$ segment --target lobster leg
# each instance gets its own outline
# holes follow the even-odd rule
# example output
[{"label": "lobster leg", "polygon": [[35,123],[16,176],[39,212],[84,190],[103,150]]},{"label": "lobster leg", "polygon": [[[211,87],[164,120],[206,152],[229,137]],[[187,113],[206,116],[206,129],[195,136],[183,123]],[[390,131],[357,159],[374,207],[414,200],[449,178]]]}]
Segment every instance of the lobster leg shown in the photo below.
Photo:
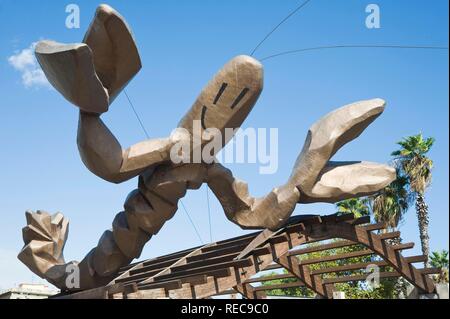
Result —
[{"label": "lobster leg", "polygon": [[260,198],[255,198],[249,195],[248,185],[244,182],[235,178],[230,170],[217,163],[209,168],[208,175],[208,185],[216,196],[220,202],[228,219],[239,226],[244,229],[263,229],[267,228],[274,230],[283,225],[293,212],[297,203],[300,199],[300,193],[295,184],[289,183],[274,189],[264,197]]},{"label": "lobster leg", "polygon": [[[45,212],[27,213],[27,220],[28,224],[23,231],[25,245],[19,255],[20,260],[39,276],[47,280],[62,290],[81,290],[93,288],[105,285],[115,277],[120,268],[127,265],[134,259],[139,257],[145,244],[161,229],[165,222],[173,217],[178,208],[177,203],[186,193],[187,189],[198,189],[207,179],[207,164],[190,164],[181,166],[166,165],[147,172],[140,176],[139,187],[128,195],[124,205],[124,211],[116,215],[112,225],[112,229],[104,232],[99,241],[97,246],[90,251],[82,261],[65,263],[63,255],[63,249],[67,238],[68,228],[68,221],[59,213],[52,216]],[[79,278],[79,285],[71,286],[70,278],[72,266],[78,268]]]}]

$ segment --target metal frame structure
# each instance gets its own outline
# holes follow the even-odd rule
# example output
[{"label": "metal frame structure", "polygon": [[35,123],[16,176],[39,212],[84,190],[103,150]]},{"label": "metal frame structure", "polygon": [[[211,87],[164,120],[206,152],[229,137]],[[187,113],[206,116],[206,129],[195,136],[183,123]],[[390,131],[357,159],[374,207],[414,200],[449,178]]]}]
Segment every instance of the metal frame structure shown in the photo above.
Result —
[{"label": "metal frame structure", "polygon": [[[284,227],[274,232],[266,230],[197,247],[133,264],[122,269],[117,277],[106,286],[94,289],[67,294],[58,294],[55,298],[73,299],[84,298],[148,299],[163,298],[188,299],[206,298],[233,293],[241,293],[244,298],[253,299],[264,298],[268,290],[296,287],[307,287],[316,293],[318,298],[332,298],[336,283],[364,281],[368,274],[361,274],[361,270],[372,264],[385,268],[380,274],[381,278],[403,277],[424,293],[433,293],[436,287],[429,275],[439,273],[440,269],[432,268],[417,269],[413,264],[425,261],[424,255],[406,257],[402,256],[402,251],[413,247],[415,243],[392,244],[390,240],[400,237],[400,232],[379,232],[387,226],[382,223],[371,224],[369,217],[354,218],[352,214],[343,215],[313,216],[293,216]],[[344,263],[339,266],[320,268],[311,266],[332,261],[342,260],[371,255],[379,256],[379,260],[365,263]],[[301,257],[311,253],[363,244],[365,249],[339,254],[307,259]],[[258,283],[296,277],[296,281],[275,285],[254,285]],[[255,277],[262,271],[285,268],[288,273]],[[312,243],[317,244],[300,247]]]}]

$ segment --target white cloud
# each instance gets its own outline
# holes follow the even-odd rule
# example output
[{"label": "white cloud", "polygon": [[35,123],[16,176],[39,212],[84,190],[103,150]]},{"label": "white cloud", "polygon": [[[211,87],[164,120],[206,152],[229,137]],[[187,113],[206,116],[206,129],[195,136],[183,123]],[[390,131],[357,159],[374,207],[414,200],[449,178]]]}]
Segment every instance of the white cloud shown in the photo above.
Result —
[{"label": "white cloud", "polygon": [[34,55],[34,49],[37,43],[32,43],[28,48],[18,51],[13,55],[8,58],[9,64],[15,69],[21,73],[22,77],[22,82],[26,88],[36,87],[51,87],[45,76],[41,68]]}]

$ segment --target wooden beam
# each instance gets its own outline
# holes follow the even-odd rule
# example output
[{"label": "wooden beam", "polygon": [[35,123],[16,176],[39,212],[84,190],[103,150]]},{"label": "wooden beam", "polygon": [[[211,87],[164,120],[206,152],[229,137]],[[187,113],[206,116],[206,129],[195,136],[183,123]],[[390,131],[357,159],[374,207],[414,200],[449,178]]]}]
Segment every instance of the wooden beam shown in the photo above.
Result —
[{"label": "wooden beam", "polygon": [[379,234],[380,238],[380,239],[384,240],[389,239],[399,238],[401,234],[400,231],[396,231],[392,232],[384,233]]},{"label": "wooden beam", "polygon": [[333,273],[348,271],[364,269],[368,267],[370,265],[374,265],[379,267],[388,266],[389,264],[385,261],[371,261],[373,262],[357,263],[350,263],[350,264],[333,267],[326,268],[314,270],[312,272],[313,275],[315,275]]},{"label": "wooden beam", "polygon": [[119,274],[123,274],[122,273],[127,271],[139,264],[149,265],[153,263],[157,263],[169,259],[174,259],[181,258],[185,256],[191,252],[203,246],[198,246],[200,247],[191,248],[173,253],[169,254],[143,261],[143,262],[134,263],[127,266],[123,267],[119,270]]},{"label": "wooden beam", "polygon": [[258,296],[254,288],[249,284],[245,284],[239,284],[234,287],[234,289],[247,299],[258,299]]},{"label": "wooden beam", "polygon": [[364,250],[356,251],[342,254],[338,254],[334,255],[308,259],[300,260],[300,264],[303,265],[318,264],[326,262],[357,257],[361,257],[374,254],[373,250],[367,249]]},{"label": "wooden beam", "polygon": [[267,242],[267,240],[274,236],[276,234],[280,232],[281,230],[275,232],[268,229],[266,229],[263,231],[252,240],[240,253],[236,258],[237,259],[241,259],[248,256],[252,251],[263,244]]},{"label": "wooden beam", "polygon": [[219,256],[227,255],[233,253],[237,255],[241,250],[242,249],[246,247],[246,244],[240,244],[242,245],[238,245],[226,247],[221,249],[217,249],[212,251],[206,252],[201,253],[197,255],[188,257],[186,260],[187,263],[194,261],[210,259]]},{"label": "wooden beam", "polygon": [[326,291],[323,286],[321,276],[312,275],[310,270],[308,266],[299,263],[296,257],[287,256],[283,256],[279,258],[278,263],[288,270],[292,274],[296,276],[304,285],[312,290],[322,297],[329,298]]},{"label": "wooden beam", "polygon": [[391,245],[392,249],[395,250],[402,250],[411,249],[413,248],[415,244],[412,242],[408,243],[407,243],[395,245]]},{"label": "wooden beam", "polygon": [[115,280],[115,283],[123,283],[125,284],[135,282],[139,283],[139,282],[147,279],[152,277],[157,274],[162,270],[166,268],[160,268],[162,269],[157,269],[150,271],[146,271],[142,272],[132,275],[124,276]]},{"label": "wooden beam", "polygon": [[284,279],[295,278],[295,276],[291,274],[277,274],[279,275],[262,276],[255,278],[248,279],[245,283],[255,283],[268,281]]},{"label": "wooden beam", "polygon": [[171,274],[174,274],[186,271],[187,272],[204,271],[222,269],[230,267],[235,267],[240,268],[250,266],[253,264],[251,258],[247,258],[240,260],[233,260],[233,259],[221,262],[215,263],[213,260],[201,261],[183,265],[171,267]]},{"label": "wooden beam", "polygon": [[421,272],[424,275],[437,274],[441,273],[442,269],[440,268],[421,268],[423,269],[418,269],[420,273]]},{"label": "wooden beam", "polygon": [[290,251],[288,255],[290,256],[294,256],[304,254],[323,251],[333,249],[345,247],[350,246],[357,244],[356,242],[350,241],[344,240],[346,241],[338,241],[327,244],[311,246],[310,247],[298,249]]},{"label": "wooden beam", "polygon": [[233,254],[229,254],[216,257],[207,259],[191,261],[189,263],[189,261],[185,264],[177,266],[171,267],[171,271],[174,272],[191,269],[195,269],[200,267],[221,264],[228,262],[233,261],[237,255],[237,253],[231,253]]},{"label": "wooden beam", "polygon": [[147,284],[153,282],[155,277],[163,275],[168,274],[171,272],[171,268],[177,266],[177,265],[181,265],[186,263],[188,258],[197,255],[201,253],[203,248],[207,248],[212,244],[206,244],[208,245],[201,246],[194,250],[192,250],[187,254],[183,256],[183,257],[176,261],[172,264],[164,269],[162,269],[156,273],[152,274],[152,276],[150,276],[143,281],[142,280],[142,284]]},{"label": "wooden beam", "polygon": [[363,230],[370,231],[385,229],[387,226],[387,224],[385,222],[381,222],[377,223],[368,225],[360,226],[361,227],[365,229]]},{"label": "wooden beam", "polygon": [[[89,295],[123,297],[149,298],[169,296],[173,298],[205,298],[226,291],[238,291],[248,298],[259,298],[258,291],[304,286],[314,291],[321,297],[331,298],[335,279],[344,282],[365,280],[368,274],[357,274],[336,278],[323,279],[322,275],[328,273],[353,272],[373,264],[382,267],[391,266],[396,270],[380,272],[382,278],[404,276],[418,287],[428,291],[434,290],[434,285],[426,275],[440,272],[436,269],[417,270],[411,263],[423,261],[424,256],[402,257],[399,251],[413,247],[412,242],[395,246],[391,245],[385,240],[401,236],[399,232],[377,234],[373,231],[385,228],[384,223],[363,226],[371,219],[367,217],[355,219],[352,215],[332,216],[312,216],[291,218],[283,228],[275,232],[268,231],[258,232],[175,253],[134,264],[127,268],[122,268],[123,273],[114,281],[130,284],[134,287],[129,293],[125,285],[110,291],[114,283],[102,290],[83,292]],[[370,255],[375,254],[385,259],[370,262],[342,265],[323,269],[311,270],[309,265]],[[300,260],[294,256],[350,246],[360,244],[368,249],[318,258]],[[261,287],[253,287],[251,283],[282,279],[297,278],[297,282]],[[260,271],[280,268],[283,267],[291,273],[254,278],[250,278]],[[311,247],[297,249],[289,252],[291,248],[304,244],[332,239],[343,238],[338,241]],[[279,264],[271,264],[274,260]]]},{"label": "wooden beam", "polygon": [[[364,269],[371,265],[375,265],[381,267],[389,266],[390,264],[386,261],[382,260],[380,261],[372,261],[361,263],[352,263],[345,265],[314,270],[311,272],[314,274],[323,274],[341,272],[347,271],[354,270]],[[405,258],[408,263],[424,262],[425,256],[421,255],[419,256],[413,256]]]},{"label": "wooden beam", "polygon": [[302,287],[306,285],[304,283],[300,281],[295,281],[297,282],[278,284],[264,286],[266,285],[262,285],[254,288],[255,291],[266,291],[270,290],[281,289],[291,288]]},{"label": "wooden beam", "polygon": [[152,282],[148,284],[149,283],[142,283],[138,284],[138,287],[144,287],[147,285],[154,283],[164,283],[175,280],[181,280],[183,284],[184,283],[190,283],[191,279],[193,281],[200,276],[212,277],[217,278],[221,278],[230,276],[230,272],[228,268],[226,269],[214,270],[199,274],[190,274],[188,273],[175,275],[170,277],[166,275],[165,274],[163,278],[158,277]]},{"label": "wooden beam", "polygon": [[339,235],[345,239],[359,242],[370,248],[376,254],[383,258],[384,260],[388,261],[393,268],[407,280],[418,288],[426,292],[431,293],[435,290],[435,285],[431,279],[423,275],[401,255],[400,250],[411,248],[413,244],[390,245],[380,237],[380,235],[370,231],[373,227],[357,227],[345,229],[342,225],[335,225],[333,230],[328,230]]},{"label": "wooden beam", "polygon": [[368,224],[371,222],[370,216],[364,216],[357,218],[346,222],[349,224],[355,226],[359,225]]},{"label": "wooden beam", "polygon": [[93,289],[72,293],[71,294],[54,296],[53,299],[104,299],[111,295],[123,292],[125,286],[121,284],[113,284],[115,285],[101,287]]},{"label": "wooden beam", "polygon": [[236,238],[232,240],[224,241],[215,243],[207,247],[204,247],[202,250],[203,253],[212,251],[225,248],[227,247],[241,245],[246,245],[253,240],[256,235],[257,234],[251,234],[253,235],[248,235]]},{"label": "wooden beam", "polygon": [[[327,278],[323,280],[323,283],[327,285],[329,284],[344,283],[360,281],[365,281],[370,274],[363,274],[361,275],[357,275],[347,276],[332,278]],[[381,272],[379,273],[380,279],[386,278],[390,278],[401,277],[401,276],[398,272],[394,271],[395,272]]]}]

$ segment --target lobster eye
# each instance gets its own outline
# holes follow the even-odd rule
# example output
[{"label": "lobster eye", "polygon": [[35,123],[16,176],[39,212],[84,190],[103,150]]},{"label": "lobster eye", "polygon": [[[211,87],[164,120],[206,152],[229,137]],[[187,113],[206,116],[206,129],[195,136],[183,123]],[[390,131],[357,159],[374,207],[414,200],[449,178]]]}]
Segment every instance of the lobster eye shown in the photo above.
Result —
[{"label": "lobster eye", "polygon": [[232,108],[230,109],[234,109],[245,96],[249,91],[249,88],[245,87],[237,97],[233,103],[230,107]]},{"label": "lobster eye", "polygon": [[224,92],[228,85],[229,84],[224,82],[220,88],[214,100],[213,104],[216,105],[220,98]]},{"label": "lobster eye", "polygon": [[[232,104],[229,107],[233,110],[242,100],[250,90],[249,88],[245,87],[240,93],[234,100]],[[213,105],[217,105],[221,97],[227,88],[228,87],[228,83],[224,82],[219,89],[213,101]],[[207,106],[203,105],[201,113],[201,122],[202,128],[206,130],[205,117],[207,109]]]},{"label": "lobster eye", "polygon": [[201,125],[204,130],[206,130],[207,129],[205,123],[205,116],[207,108],[206,106],[203,106],[201,116]]},{"label": "lobster eye", "polygon": [[255,104],[263,88],[263,68],[260,62],[251,57],[242,55],[234,58],[224,65],[215,75],[202,90],[191,108],[184,116],[179,123],[178,127],[187,129],[189,133],[194,135],[195,123],[203,130],[210,128],[219,130],[222,135],[225,136],[225,129],[232,129],[234,130],[240,127]]}]

